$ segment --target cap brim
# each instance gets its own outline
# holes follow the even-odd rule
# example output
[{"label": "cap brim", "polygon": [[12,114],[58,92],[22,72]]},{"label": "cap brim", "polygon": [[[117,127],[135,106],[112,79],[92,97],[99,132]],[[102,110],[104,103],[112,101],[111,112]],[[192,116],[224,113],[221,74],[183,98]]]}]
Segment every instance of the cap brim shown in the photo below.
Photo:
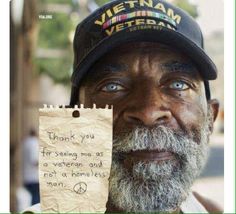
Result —
[{"label": "cap brim", "polygon": [[165,44],[178,50],[190,57],[193,62],[195,63],[198,68],[201,75],[204,80],[212,80],[216,79],[217,75],[217,69],[214,63],[201,47],[198,46],[187,38],[181,34],[177,32],[164,27],[160,29],[162,30],[146,29],[142,30],[130,31],[128,27],[124,30],[115,33],[111,36],[107,37],[101,41],[93,48],[76,68],[72,76],[72,84],[75,86],[79,86],[81,79],[89,70],[92,65],[99,59],[114,48],[122,44],[130,42],[156,42],[160,43]]}]

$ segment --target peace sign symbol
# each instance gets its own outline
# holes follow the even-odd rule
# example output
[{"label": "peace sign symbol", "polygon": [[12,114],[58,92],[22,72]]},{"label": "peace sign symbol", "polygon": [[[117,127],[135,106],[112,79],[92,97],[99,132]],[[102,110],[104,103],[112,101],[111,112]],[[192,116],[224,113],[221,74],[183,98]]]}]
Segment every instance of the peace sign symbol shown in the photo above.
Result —
[{"label": "peace sign symbol", "polygon": [[74,192],[78,194],[82,194],[86,192],[87,188],[87,184],[84,182],[80,182],[76,184],[75,183],[74,189],[73,187]]}]

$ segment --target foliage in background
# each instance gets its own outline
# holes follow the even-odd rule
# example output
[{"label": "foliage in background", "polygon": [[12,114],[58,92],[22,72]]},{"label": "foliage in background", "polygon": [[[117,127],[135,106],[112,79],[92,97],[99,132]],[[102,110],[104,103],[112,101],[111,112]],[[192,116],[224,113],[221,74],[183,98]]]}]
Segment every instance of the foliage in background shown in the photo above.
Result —
[{"label": "foliage in background", "polygon": [[197,7],[196,5],[189,3],[189,1],[187,0],[175,0],[175,2],[176,6],[177,6],[183,9],[189,13],[192,17],[196,18],[198,16]]},{"label": "foliage in background", "polygon": [[65,85],[68,85],[70,82],[70,78],[72,71],[71,72],[72,66],[72,54],[71,57],[68,58],[68,57],[60,59],[51,59],[47,58],[43,59],[35,59],[35,63],[39,74],[45,74],[52,78],[56,83],[61,83]]},{"label": "foliage in background", "polygon": [[54,4],[56,3],[59,4],[68,4],[72,6],[76,5],[78,0],[40,0],[40,4],[43,4],[41,5],[46,4],[52,4],[50,3]]},{"label": "foliage in background", "polygon": [[52,19],[39,19],[39,32],[37,45],[38,49],[45,50],[52,50],[56,49],[65,53],[65,57],[57,58],[53,57],[46,58],[42,58],[36,57],[35,60],[36,69],[39,74],[45,74],[51,77],[55,82],[65,84],[65,85],[70,83],[70,79],[73,60],[73,53],[70,38],[70,34],[75,30],[75,24],[71,18],[70,14],[61,13],[57,12],[51,13],[43,10],[47,4],[61,4],[61,5],[65,4],[71,7],[71,14],[75,8],[75,1],[61,0],[40,0],[40,6],[41,10],[39,10],[39,14],[47,14],[52,15]]},{"label": "foliage in background", "polygon": [[39,22],[40,28],[39,35],[38,46],[42,48],[57,48],[55,49],[62,48],[66,48],[70,45],[69,36],[68,36],[70,32],[73,28],[73,26],[69,16],[66,14],[53,14],[53,19],[40,19]]},{"label": "foliage in background", "polygon": [[110,1],[108,0],[95,0],[96,3],[100,6],[104,5],[106,3]]}]

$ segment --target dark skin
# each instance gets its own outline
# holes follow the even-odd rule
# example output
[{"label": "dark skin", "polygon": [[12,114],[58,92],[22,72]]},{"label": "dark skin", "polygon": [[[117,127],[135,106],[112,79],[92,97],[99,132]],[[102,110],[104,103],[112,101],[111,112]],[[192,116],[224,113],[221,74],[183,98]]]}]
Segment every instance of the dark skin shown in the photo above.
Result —
[{"label": "dark skin", "polygon": [[[210,109],[213,114],[209,128],[212,132],[213,123],[217,115],[219,106],[218,101],[214,99],[210,100],[206,100],[204,84],[199,71],[189,58],[183,54],[164,45],[149,43],[135,43],[124,45],[112,51],[97,62],[91,69],[91,74],[84,79],[79,92],[79,102],[90,108],[95,102],[98,107],[104,107],[106,104],[113,105],[113,127],[114,135],[118,135],[127,132],[140,125],[148,127],[163,125],[168,127],[176,131],[183,131],[187,134],[191,135],[198,125],[203,123]],[[135,160],[156,161],[174,158],[170,154],[157,151],[139,151],[135,153],[129,154],[130,158],[135,157]],[[108,211],[121,211],[109,202],[108,205]],[[131,167],[125,163],[130,161],[123,161],[126,168]]]}]

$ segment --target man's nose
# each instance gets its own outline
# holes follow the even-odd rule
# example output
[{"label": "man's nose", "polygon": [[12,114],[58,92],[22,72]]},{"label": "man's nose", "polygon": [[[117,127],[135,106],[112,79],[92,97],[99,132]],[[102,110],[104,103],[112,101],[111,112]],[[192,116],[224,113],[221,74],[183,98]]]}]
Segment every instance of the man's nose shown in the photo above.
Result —
[{"label": "man's nose", "polygon": [[134,105],[129,108],[127,108],[123,115],[126,122],[138,125],[153,126],[160,124],[159,125],[166,123],[170,120],[172,116],[171,111],[163,106],[163,101],[160,96],[156,94],[151,95],[144,97],[142,101],[135,102],[135,107]]}]

